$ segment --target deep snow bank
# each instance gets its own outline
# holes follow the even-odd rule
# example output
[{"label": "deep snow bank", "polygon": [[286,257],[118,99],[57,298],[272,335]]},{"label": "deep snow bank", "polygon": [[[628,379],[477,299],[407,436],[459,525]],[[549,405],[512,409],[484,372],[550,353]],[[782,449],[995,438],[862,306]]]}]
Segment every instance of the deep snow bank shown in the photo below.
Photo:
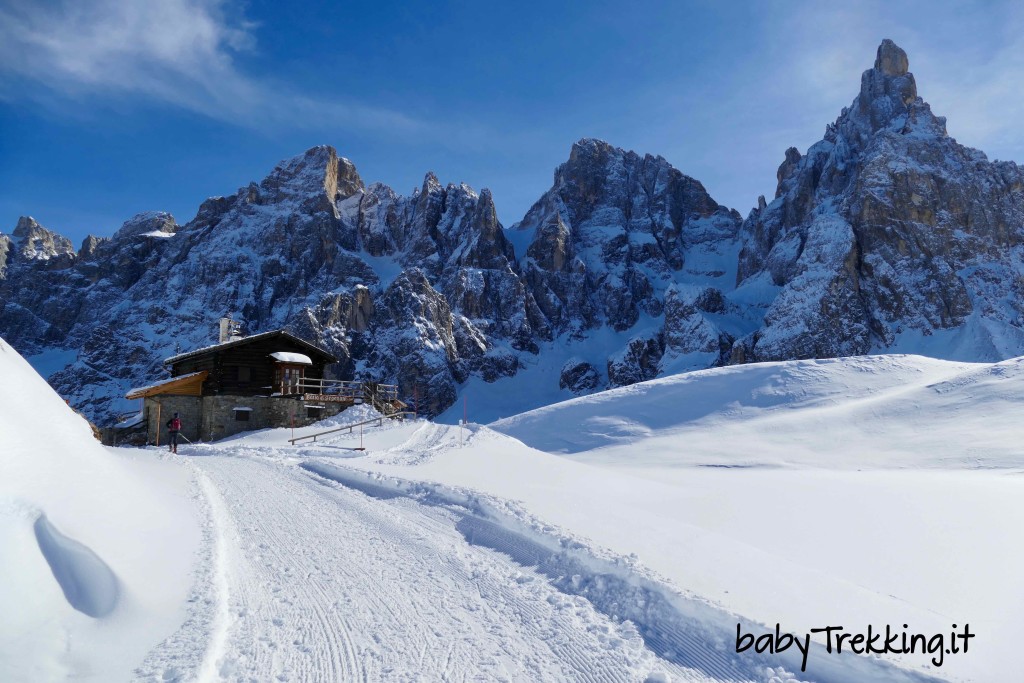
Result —
[{"label": "deep snow bank", "polygon": [[133,455],[104,448],[94,438],[87,421],[75,414],[15,350],[0,338],[0,577],[0,606],[0,680],[126,680],[148,651],[175,630],[184,617],[183,604],[191,584],[191,569],[201,536],[188,494],[191,485],[188,470],[169,460],[159,462],[152,450]]}]

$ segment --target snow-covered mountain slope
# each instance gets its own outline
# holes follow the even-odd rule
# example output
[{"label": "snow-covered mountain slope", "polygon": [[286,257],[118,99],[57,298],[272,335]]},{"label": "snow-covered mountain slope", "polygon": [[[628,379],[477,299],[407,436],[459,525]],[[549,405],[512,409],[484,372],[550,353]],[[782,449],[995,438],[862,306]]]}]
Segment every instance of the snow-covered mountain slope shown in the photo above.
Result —
[{"label": "snow-covered mountain slope", "polygon": [[1024,172],[1013,162],[989,162],[983,153],[959,145],[920,96],[904,51],[885,40],[852,103],[804,155],[791,148],[779,170],[776,198],[760,202],[746,219],[714,201],[699,183],[655,156],[631,153],[597,140],[581,139],[555,173],[553,185],[517,224],[506,230],[498,221],[491,192],[441,182],[431,173],[411,196],[401,196],[383,184],[365,185],[352,163],[324,145],[282,162],[262,181],[204,202],[193,220],[181,227],[165,212],[136,215],[110,238],[89,237],[76,253],[66,239],[24,217],[11,235],[0,234],[0,332],[42,370],[63,359],[75,359],[49,376],[52,385],[92,417],[105,422],[126,406],[120,399],[126,389],[161,374],[160,359],[213,341],[216,319],[229,312],[244,318],[251,334],[282,326],[324,345],[343,359],[338,375],[398,382],[404,397],[418,396],[421,411],[435,416],[451,408],[464,388],[505,399],[512,386],[524,402],[493,414],[506,415],[541,404],[538,398],[580,395],[686,370],[743,362],[904,351],[957,360],[998,360],[1024,353],[1024,312],[1020,305],[1024,219]]},{"label": "snow-covered mountain slope", "polygon": [[[532,533],[562,534],[578,546],[603,548],[640,574],[649,569],[688,600],[708,600],[738,622],[775,625],[798,632],[836,623],[862,633],[868,624],[909,625],[910,632],[941,633],[967,621],[978,634],[968,655],[949,656],[936,668],[922,655],[884,656],[882,661],[954,681],[1010,681],[1017,675],[1016,645],[1024,633],[1015,615],[1024,598],[1017,576],[1024,568],[1024,557],[1009,545],[1015,529],[1024,523],[1024,457],[1020,453],[1024,430],[1018,419],[1024,394],[1024,363],[1020,358],[994,364],[967,364],[910,356],[874,356],[818,361],[794,361],[719,368],[659,379],[572,400],[467,430],[439,425],[364,437],[369,455],[344,460],[310,448],[301,453],[337,479],[359,486],[359,471],[371,473],[370,483],[421,500],[449,496],[510,517]],[[806,680],[832,680],[827,664],[844,661],[823,653],[811,655]],[[846,670],[856,680],[893,680],[893,673]],[[643,633],[660,633],[665,623],[635,615]],[[712,634],[722,617],[706,613],[704,622]],[[350,447],[354,437],[338,436],[329,447]],[[622,572],[597,564],[604,579]]]},{"label": "snow-covered mountain slope", "polygon": [[559,377],[562,387],[580,393],[605,384],[622,385],[652,378],[672,359],[682,356],[693,369],[716,363],[738,331],[733,324],[718,328],[736,308],[725,303],[722,292],[735,287],[739,215],[714,202],[699,182],[682,174],[660,157],[637,155],[591,139],[574,144],[569,160],[555,171],[554,185],[509,232],[521,250],[522,277],[556,332],[563,334],[562,344],[589,338],[595,328],[607,327],[616,332],[633,331],[624,343],[595,350],[568,363]]},{"label": "snow-covered mountain slope", "polygon": [[118,399],[133,382],[161,375],[160,361],[178,350],[208,345],[217,318],[231,312],[243,319],[249,333],[283,326],[326,346],[343,359],[339,374],[402,381],[411,396],[415,381],[425,409],[436,411],[454,402],[455,386],[473,372],[488,378],[516,372],[516,350],[529,349],[545,324],[514,272],[514,259],[486,190],[479,194],[464,185],[443,187],[431,173],[413,197],[400,197],[383,185],[364,186],[351,163],[320,146],[279,165],[268,177],[229,196],[206,200],[191,223],[179,227],[168,214],[145,214],[132,218],[110,239],[87,239],[81,251],[44,260],[34,254],[52,252],[29,245],[59,243],[56,237],[27,218],[7,243],[6,276],[0,280],[0,320],[11,341],[29,356],[59,348],[78,350],[76,363],[50,377],[54,386],[93,416],[107,418],[120,407]]},{"label": "snow-covered mountain slope", "polygon": [[0,338],[0,510],[0,601],[0,681],[128,680],[136,663],[181,625],[192,585],[192,563],[201,540],[198,518],[189,499],[191,488],[188,472],[151,457],[141,459],[104,449],[94,438],[86,419],[76,414],[8,344]]},{"label": "snow-covered mountain slope", "polygon": [[[420,411],[435,415],[454,403],[458,386],[473,377],[489,382],[516,374],[531,359],[568,336],[578,340],[606,327],[623,333],[612,348],[593,347],[562,383],[576,393],[653,376],[661,354],[663,321],[690,316],[707,344],[671,347],[701,368],[718,359],[718,333],[701,328],[700,317],[673,283],[709,277],[719,285],[733,277],[725,263],[735,260],[738,217],[713,202],[699,185],[657,158],[640,158],[595,141],[581,141],[561,171],[563,190],[586,175],[609,175],[604,202],[619,206],[641,189],[631,174],[644,169],[651,204],[622,233],[647,245],[634,254],[608,260],[608,277],[586,276],[586,290],[578,300],[545,299],[543,311],[533,293],[554,286],[557,275],[543,276],[543,237],[528,248],[531,274],[524,274],[508,235],[523,236],[527,228],[507,233],[498,222],[491,194],[460,185],[442,186],[431,173],[412,197],[402,197],[380,184],[365,186],[350,162],[323,146],[280,164],[266,179],[226,198],[208,199],[191,222],[179,227],[168,214],[143,214],[130,219],[110,240],[89,238],[76,255],[59,237],[27,218],[5,243],[5,275],[0,280],[0,322],[14,343],[39,360],[67,357],[58,350],[78,352],[75,362],[51,375],[52,384],[95,417],[106,420],[124,404],[119,399],[128,385],[161,373],[160,360],[177,350],[208,344],[216,318],[230,311],[244,319],[249,332],[284,326],[329,348],[343,359],[338,374],[399,382],[405,397],[417,395]],[[637,287],[622,303],[632,310],[613,320],[596,304],[622,276]],[[586,236],[574,238],[572,263],[589,263],[595,271],[603,253]],[[685,261],[684,239],[696,242],[689,247],[695,264],[675,275]],[[582,227],[603,240],[602,227],[586,222],[578,205]],[[640,315],[652,330],[644,339],[635,339]],[[628,210],[601,210],[610,222],[629,214]],[[689,293],[703,301],[718,296],[699,287]]]}]

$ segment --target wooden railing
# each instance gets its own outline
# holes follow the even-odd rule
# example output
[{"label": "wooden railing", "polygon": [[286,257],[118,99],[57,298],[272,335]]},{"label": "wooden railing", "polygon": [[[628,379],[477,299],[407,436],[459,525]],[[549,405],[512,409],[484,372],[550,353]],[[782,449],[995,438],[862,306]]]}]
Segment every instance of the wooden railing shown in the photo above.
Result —
[{"label": "wooden railing", "polygon": [[353,423],[313,434],[293,438],[288,440],[293,446],[298,442],[306,440],[311,440],[315,443],[319,437],[347,430],[351,435],[353,428],[368,425],[382,426],[383,420],[389,418],[403,420],[407,417],[413,417],[415,413],[402,411],[394,413],[386,416],[385,415],[367,420]]},{"label": "wooden railing", "polygon": [[287,382],[281,382],[271,388],[280,396],[304,395],[306,400],[313,401],[352,403],[369,403],[382,414],[389,416],[405,409],[407,405],[398,399],[398,385],[356,381],[301,378]]},{"label": "wooden railing", "polygon": [[272,387],[276,393],[281,395],[314,394],[328,395],[343,398],[363,398],[364,390],[364,382],[354,381],[302,378],[287,382],[282,381]]}]

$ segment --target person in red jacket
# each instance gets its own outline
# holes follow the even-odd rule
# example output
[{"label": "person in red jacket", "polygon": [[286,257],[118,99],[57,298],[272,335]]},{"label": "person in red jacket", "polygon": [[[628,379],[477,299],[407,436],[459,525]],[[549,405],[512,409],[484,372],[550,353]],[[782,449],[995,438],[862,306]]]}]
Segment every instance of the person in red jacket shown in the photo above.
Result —
[{"label": "person in red jacket", "polygon": [[181,430],[181,421],[179,417],[179,413],[175,412],[170,420],[167,421],[166,425],[169,432],[169,450],[173,453],[177,454],[177,447],[179,431]]}]

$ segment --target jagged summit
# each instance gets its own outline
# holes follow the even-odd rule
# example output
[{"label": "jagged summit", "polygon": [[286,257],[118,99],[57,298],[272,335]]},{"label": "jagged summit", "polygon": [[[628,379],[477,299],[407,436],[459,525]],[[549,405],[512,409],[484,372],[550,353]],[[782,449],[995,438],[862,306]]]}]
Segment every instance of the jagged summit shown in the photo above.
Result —
[{"label": "jagged summit", "polygon": [[890,130],[897,133],[941,137],[946,136],[946,118],[934,116],[928,103],[919,97],[916,81],[909,69],[909,61],[905,52],[889,39],[885,39],[878,48],[874,66],[862,73],[860,92],[851,106],[845,109],[835,123],[829,127],[825,140],[836,142],[838,133],[842,135],[847,143],[864,144],[869,137],[882,130]]},{"label": "jagged summit", "polygon": [[44,227],[30,216],[21,216],[11,234],[11,244],[17,244],[19,248],[18,252],[20,257],[27,260],[40,260],[45,261],[55,258],[73,258],[75,253],[72,243],[66,238]]},{"label": "jagged summit", "polygon": [[874,69],[879,71],[888,76],[902,76],[908,72],[909,62],[906,52],[895,44],[891,39],[885,38],[878,48]]},{"label": "jagged summit", "polygon": [[780,289],[765,314],[763,327],[737,344],[732,356],[753,360],[854,355],[897,348],[957,359],[995,359],[1024,352],[1024,307],[1010,282],[1018,282],[1024,269],[1024,254],[1017,249],[1024,239],[1024,173],[1013,163],[990,163],[982,152],[964,147],[946,134],[945,118],[933,116],[929,105],[919,95],[906,53],[887,38],[878,48],[874,66],[863,73],[859,94],[804,156],[791,147],[779,168],[776,200],[753,211],[743,225],[738,277],[740,287],[760,280]]},{"label": "jagged summit", "polygon": [[111,239],[121,240],[147,234],[175,234],[179,228],[174,218],[169,212],[151,211],[140,213],[125,221]]},{"label": "jagged summit", "polygon": [[284,201],[303,201],[309,206],[328,211],[331,203],[337,199],[350,196],[365,189],[363,182],[351,161],[338,156],[334,146],[320,145],[277,165],[270,174],[258,184],[258,197],[261,202],[278,203]]}]

